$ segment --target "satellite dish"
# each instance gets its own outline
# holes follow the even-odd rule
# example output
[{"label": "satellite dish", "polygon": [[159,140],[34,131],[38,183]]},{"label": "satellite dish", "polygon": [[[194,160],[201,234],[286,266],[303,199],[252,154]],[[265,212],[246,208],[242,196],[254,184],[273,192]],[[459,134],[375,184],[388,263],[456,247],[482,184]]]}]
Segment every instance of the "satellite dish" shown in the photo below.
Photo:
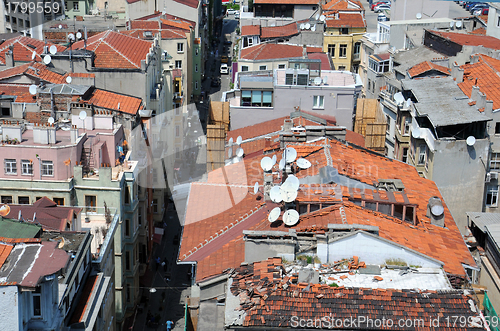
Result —
[{"label": "satellite dish", "polygon": [[297,156],[297,152],[293,147],[289,147],[285,149],[286,161],[288,163],[295,161],[295,160]]},{"label": "satellite dish", "polygon": [[401,104],[406,101],[405,100],[401,92],[396,92],[398,93],[394,94],[394,97],[393,97],[395,101],[399,106]]},{"label": "satellite dish", "polygon": [[259,184],[257,181],[254,186],[254,194],[257,194],[259,190]]},{"label": "satellite dish", "polygon": [[279,163],[279,169],[282,170],[284,169],[285,165],[285,160],[286,159],[282,158]]},{"label": "satellite dish", "polygon": [[297,166],[302,169],[307,169],[312,166],[311,165],[310,161],[307,161],[309,160],[303,158],[299,158],[296,162]]},{"label": "satellite dish", "polygon": [[47,54],[47,55],[44,56],[43,61],[46,65],[50,64],[51,60],[51,56]]},{"label": "satellite dish", "polygon": [[8,205],[4,204],[2,205],[0,205],[0,216],[6,217],[10,212],[10,207]]},{"label": "satellite dish", "polygon": [[318,20],[320,16],[319,12],[318,14],[315,15],[315,19]]},{"label": "satellite dish", "polygon": [[316,25],[314,25],[311,27],[311,31],[314,31],[312,32],[316,31]]},{"label": "satellite dish", "polygon": [[232,147],[229,147],[228,150],[228,158],[231,158],[232,156]]},{"label": "satellite dish", "polygon": [[306,23],[305,25],[305,29],[310,29],[311,26],[310,23]]},{"label": "satellite dish", "polygon": [[241,145],[242,141],[242,137],[240,136],[238,136],[236,142],[237,145]]},{"label": "satellite dish", "polygon": [[280,194],[282,198],[283,201],[288,203],[291,202],[292,202],[297,198],[298,192],[297,190],[293,190],[290,186],[286,187],[288,186],[283,187],[283,184],[281,188],[280,186]]},{"label": "satellite dish", "polygon": [[48,123],[51,124],[53,124],[55,121],[53,117],[49,117],[48,119]]},{"label": "satellite dish", "polygon": [[233,164],[237,163],[241,161],[242,161],[242,157],[239,157],[237,156],[233,158],[232,161]]},{"label": "satellite dish", "polygon": [[74,34],[70,33],[68,36],[68,38],[72,41],[76,40],[75,39],[75,38]]},{"label": "satellite dish", "polygon": [[241,158],[244,154],[244,150],[242,148],[238,148],[236,151],[236,156]]},{"label": "satellite dish", "polygon": [[273,223],[274,222],[278,219],[281,213],[281,211],[280,207],[276,207],[272,209],[268,216],[268,218],[269,222]]},{"label": "satellite dish", "polygon": [[66,79],[66,83],[69,84],[71,84],[72,81],[72,77],[70,76],[69,75]]},{"label": "satellite dish", "polygon": [[271,170],[273,165],[272,159],[271,158],[266,156],[267,157],[262,158],[261,161],[261,168],[266,172]]},{"label": "satellite dish", "polygon": [[77,32],[76,34],[76,38],[80,39],[82,36],[81,32]]},{"label": "satellite dish", "polygon": [[406,107],[409,108],[410,107],[412,103],[411,99],[407,99],[406,102]]},{"label": "satellite dish", "polygon": [[57,53],[57,47],[55,45],[51,45],[49,49],[50,54],[51,54],[53,55]]},{"label": "satellite dish", "polygon": [[279,203],[283,200],[281,195],[281,191],[279,186],[275,186],[273,187],[272,187],[269,193],[270,198],[273,202],[278,203]]},{"label": "satellite dish", "polygon": [[233,139],[232,136],[229,140],[229,145],[233,145]]},{"label": "satellite dish", "polygon": [[59,25],[58,28],[61,29],[64,27],[61,25]]},{"label": "satellite dish", "polygon": [[231,164],[232,164],[232,160],[230,159],[225,161],[225,166],[227,166]]},{"label": "satellite dish", "polygon": [[417,128],[413,130],[412,131],[412,137],[416,139],[420,138],[420,130],[421,129]]},{"label": "satellite dish", "polygon": [[439,216],[443,214],[444,212],[444,207],[440,205],[435,205],[431,207],[431,213],[435,216]]},{"label": "satellite dish", "polygon": [[294,175],[289,175],[286,180],[285,183],[287,183],[288,186],[295,190],[298,190],[299,188],[300,183],[298,178]]},{"label": "satellite dish", "polygon": [[85,120],[87,116],[87,115],[86,111],[82,110],[79,114],[80,121],[81,120]]},{"label": "satellite dish", "polygon": [[450,28],[453,28],[454,26],[454,21],[451,21],[450,24]]},{"label": "satellite dish", "polygon": [[288,226],[292,226],[296,224],[299,220],[299,214],[296,210],[290,209],[289,208],[283,215],[283,220],[284,224]]},{"label": "satellite dish", "polygon": [[324,22],[326,18],[325,15],[321,15],[319,19],[320,19],[320,21]]},{"label": "satellite dish", "polygon": [[37,86],[35,85],[30,85],[29,88],[29,92],[31,95],[35,95],[37,92]]},{"label": "satellite dish", "polygon": [[459,28],[463,27],[462,26],[462,22],[461,21],[457,21],[456,23],[456,27]]},{"label": "satellite dish", "polygon": [[303,30],[305,29],[305,24],[303,23],[300,24],[300,29]]},{"label": "satellite dish", "polygon": [[422,18],[422,14],[421,13],[417,13],[416,15],[416,19],[421,19]]},{"label": "satellite dish", "polygon": [[318,77],[314,78],[314,83],[315,85],[319,85],[323,82],[322,81],[321,77]]},{"label": "satellite dish", "polygon": [[273,155],[272,159],[273,165],[273,167],[275,163],[276,164],[277,159],[276,155]]},{"label": "satellite dish", "polygon": [[470,146],[474,146],[475,142],[476,142],[476,138],[473,136],[469,136],[466,140],[467,145]]},{"label": "satellite dish", "polygon": [[37,54],[34,50],[32,53],[31,59],[34,60],[36,57]]}]

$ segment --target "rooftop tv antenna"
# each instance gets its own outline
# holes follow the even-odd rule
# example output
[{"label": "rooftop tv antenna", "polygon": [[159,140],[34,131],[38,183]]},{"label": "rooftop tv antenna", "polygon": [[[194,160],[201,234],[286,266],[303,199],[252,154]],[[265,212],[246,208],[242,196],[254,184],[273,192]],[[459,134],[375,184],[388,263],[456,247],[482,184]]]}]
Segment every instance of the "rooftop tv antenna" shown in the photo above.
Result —
[{"label": "rooftop tv antenna", "polygon": [[272,223],[276,221],[279,217],[281,213],[281,209],[280,207],[276,207],[272,209],[268,216],[268,219],[270,223]]},{"label": "rooftop tv antenna", "polygon": [[288,226],[292,226],[296,224],[299,220],[299,214],[296,210],[290,209],[289,208],[283,215],[283,220],[284,224]]}]

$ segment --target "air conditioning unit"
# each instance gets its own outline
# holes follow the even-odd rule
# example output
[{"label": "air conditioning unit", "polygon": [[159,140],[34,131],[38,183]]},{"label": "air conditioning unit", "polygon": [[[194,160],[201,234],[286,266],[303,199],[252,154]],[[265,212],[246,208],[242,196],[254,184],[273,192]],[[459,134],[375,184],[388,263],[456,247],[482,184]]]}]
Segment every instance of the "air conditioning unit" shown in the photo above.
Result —
[{"label": "air conditioning unit", "polygon": [[490,176],[492,180],[498,180],[498,172],[490,172]]}]

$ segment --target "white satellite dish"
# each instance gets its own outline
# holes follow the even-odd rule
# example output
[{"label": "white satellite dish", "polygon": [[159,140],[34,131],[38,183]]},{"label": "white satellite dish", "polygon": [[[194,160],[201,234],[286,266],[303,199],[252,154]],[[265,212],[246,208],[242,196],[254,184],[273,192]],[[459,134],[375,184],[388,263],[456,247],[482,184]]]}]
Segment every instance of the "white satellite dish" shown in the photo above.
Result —
[{"label": "white satellite dish", "polygon": [[51,45],[49,49],[50,54],[51,54],[53,55],[57,53],[57,47],[55,45]]},{"label": "white satellite dish", "polygon": [[237,156],[233,158],[232,161],[233,164],[237,163],[241,161],[242,161],[242,157],[239,157]]},{"label": "white satellite dish", "polygon": [[272,209],[268,216],[268,218],[269,222],[273,223],[274,222],[278,219],[281,213],[281,211],[280,207],[276,207]]},{"label": "white satellite dish", "polygon": [[279,186],[273,186],[269,192],[269,195],[271,200],[276,203],[280,203],[283,200],[281,195],[281,191]]},{"label": "white satellite dish", "polygon": [[48,121],[49,124],[53,124],[55,121],[53,117],[49,117],[47,121]]},{"label": "white satellite dish", "polygon": [[297,190],[290,189],[290,187],[287,187],[283,188],[283,185],[280,189],[280,193],[283,201],[289,203],[289,202],[293,202],[297,197],[298,193]]},{"label": "white satellite dish", "polygon": [[296,162],[297,166],[302,169],[307,169],[312,166],[311,165],[310,161],[307,161],[309,160],[303,158],[299,158]]},{"label": "white satellite dish", "polygon": [[273,165],[273,167],[276,163],[277,159],[276,155],[273,155],[272,159]]},{"label": "white satellite dish", "polygon": [[31,95],[35,95],[37,92],[37,86],[35,85],[30,85],[29,88],[29,92]]},{"label": "white satellite dish", "polygon": [[420,130],[421,129],[417,128],[413,130],[412,131],[412,137],[416,139],[420,138]]},{"label": "white satellite dish", "polygon": [[435,205],[431,207],[431,213],[435,216],[439,216],[443,214],[444,212],[444,207],[440,205]]},{"label": "white satellite dish", "polygon": [[299,188],[300,183],[298,178],[297,177],[293,175],[289,175],[286,180],[285,183],[287,183],[288,186],[295,190],[298,190]]},{"label": "white satellite dish", "polygon": [[462,22],[461,21],[457,21],[456,23],[456,27],[459,28],[463,27],[462,26]]},{"label": "white satellite dish", "polygon": [[87,116],[87,115],[86,111],[82,110],[79,114],[79,119],[81,120],[85,120]]},{"label": "white satellite dish", "polygon": [[70,33],[68,36],[68,38],[72,41],[76,40],[75,39],[75,38],[74,34]]},{"label": "white satellite dish", "polygon": [[454,26],[454,21],[451,21],[450,24],[450,28],[453,28]]},{"label": "white satellite dish", "polygon": [[61,25],[59,25],[58,28],[61,29],[64,27]]},{"label": "white satellite dish", "polygon": [[229,145],[233,145],[233,139],[232,136],[229,140]]},{"label": "white satellite dish", "polygon": [[314,25],[311,27],[311,31],[315,32],[316,30],[316,25]]},{"label": "white satellite dish", "polygon": [[296,150],[292,147],[289,147],[285,149],[286,161],[288,163],[295,161],[297,154]]},{"label": "white satellite dish", "polygon": [[296,210],[290,209],[289,208],[283,215],[283,220],[284,224],[288,226],[292,226],[296,224],[299,220],[299,214]]},{"label": "white satellite dish", "polygon": [[417,13],[416,15],[416,19],[421,19],[422,18],[422,14],[421,13]]},{"label": "white satellite dish", "polygon": [[236,151],[236,156],[241,158],[244,154],[244,150],[242,148],[238,148]]},{"label": "white satellite dish", "polygon": [[273,165],[272,160],[271,158],[266,156],[267,157],[262,158],[261,161],[261,168],[265,171],[269,171],[271,170]]},{"label": "white satellite dish", "polygon": [[31,59],[34,60],[36,57],[37,54],[34,50],[32,53]]},{"label": "white satellite dish", "polygon": [[50,64],[51,60],[51,56],[47,54],[47,55],[44,56],[43,61],[46,65]]},{"label": "white satellite dish", "polygon": [[467,145],[470,146],[474,146],[475,142],[476,142],[476,138],[473,136],[469,136],[466,140]]},{"label": "white satellite dish", "polygon": [[232,147],[229,147],[228,150],[228,158],[231,158],[233,156],[232,153]]},{"label": "white satellite dish", "polygon": [[405,100],[401,92],[396,92],[398,93],[394,94],[394,101],[399,105],[406,101]]},{"label": "white satellite dish", "polygon": [[412,103],[411,99],[407,99],[406,102],[406,107],[409,108],[410,107]]},{"label": "white satellite dish", "polygon": [[318,20],[320,16],[319,12],[318,14],[315,15],[315,20]]},{"label": "white satellite dish", "polygon": [[315,85],[319,85],[323,82],[322,81],[321,77],[315,77],[314,79],[314,83]]},{"label": "white satellite dish", "polygon": [[257,181],[254,186],[254,194],[257,194],[259,190],[259,184]]},{"label": "white satellite dish", "polygon": [[241,145],[242,141],[242,137],[240,136],[238,136],[236,142],[237,145]]},{"label": "white satellite dish", "polygon": [[69,84],[71,84],[72,81],[72,77],[70,76],[69,75],[66,79],[66,83]]},{"label": "white satellite dish", "polygon": [[300,24],[300,29],[303,30],[305,29],[305,24],[303,23]]},{"label": "white satellite dish", "polygon": [[279,169],[282,170],[285,168],[285,160],[286,159],[282,158],[279,163]]},{"label": "white satellite dish", "polygon": [[232,160],[230,159],[225,161],[225,166],[227,166],[231,164],[232,164]]},{"label": "white satellite dish", "polygon": [[76,35],[76,36],[79,40],[82,36],[81,32],[77,32]]},{"label": "white satellite dish", "polygon": [[305,25],[305,29],[310,29],[311,25],[310,27],[310,23],[306,23]]},{"label": "white satellite dish", "polygon": [[320,21],[324,22],[326,18],[325,15],[321,15],[319,19],[320,19]]}]

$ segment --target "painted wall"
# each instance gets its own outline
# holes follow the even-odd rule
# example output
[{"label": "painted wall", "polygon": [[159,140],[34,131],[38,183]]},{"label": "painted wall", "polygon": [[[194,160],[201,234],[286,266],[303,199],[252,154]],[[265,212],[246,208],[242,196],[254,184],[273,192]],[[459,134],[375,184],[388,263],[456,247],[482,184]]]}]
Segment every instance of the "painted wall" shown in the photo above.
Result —
[{"label": "painted wall", "polygon": [[392,21],[399,20],[410,20],[416,18],[417,13],[420,13],[422,18],[431,17],[436,18],[449,17],[450,1],[417,0],[393,0],[391,6],[390,16]]},{"label": "painted wall", "polygon": [[282,257],[289,261],[295,260],[295,251],[296,241],[288,239],[276,240],[255,240],[246,238],[245,243],[245,262],[252,263],[257,261],[261,261],[271,257]]},{"label": "painted wall", "polygon": [[267,66],[265,70],[271,70],[278,69],[280,65],[284,65],[286,69],[288,66],[288,58],[285,59],[263,60],[256,61],[241,59],[238,60],[238,72],[243,72],[242,68],[243,66],[247,66],[248,67],[248,71],[260,71],[259,67],[263,66]]},{"label": "painted wall", "polygon": [[17,331],[23,329],[22,324],[22,309],[20,305],[19,298],[20,294],[19,294],[17,286],[2,286],[0,292],[0,329],[7,331]]},{"label": "painted wall", "polygon": [[[342,70],[338,68],[343,66],[345,71],[352,71],[352,65],[354,61],[359,61],[360,57],[355,58],[353,53],[354,47],[355,42],[361,42],[363,35],[366,31],[366,28],[349,28],[349,34],[341,35],[338,28],[326,28],[323,39],[323,51],[328,53],[328,44],[335,44],[335,56],[331,58],[334,66],[334,70]],[[339,54],[341,44],[347,45],[346,57],[340,57]]]},{"label": "painted wall", "polygon": [[496,38],[500,38],[500,27],[496,23],[500,14],[500,5],[498,4],[493,3],[489,3],[490,6],[488,16],[488,21],[486,33],[488,36],[492,36]]}]

